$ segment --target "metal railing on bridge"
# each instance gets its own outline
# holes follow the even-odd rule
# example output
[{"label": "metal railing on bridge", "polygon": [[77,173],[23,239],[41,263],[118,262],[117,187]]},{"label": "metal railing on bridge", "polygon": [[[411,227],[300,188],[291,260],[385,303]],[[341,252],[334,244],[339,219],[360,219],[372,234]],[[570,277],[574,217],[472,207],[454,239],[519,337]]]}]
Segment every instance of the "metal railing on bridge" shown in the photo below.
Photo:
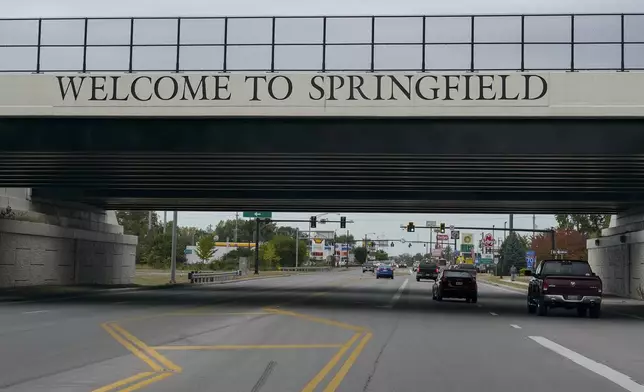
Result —
[{"label": "metal railing on bridge", "polygon": [[55,72],[150,72],[318,71],[327,72],[356,71],[453,71],[618,70],[644,70],[644,14],[549,14],[545,15],[474,15],[390,16],[234,17],[0,19],[0,72],[50,73]]},{"label": "metal railing on bridge", "polygon": [[191,272],[188,274],[188,278],[190,281],[190,283],[211,283],[216,282],[227,281],[237,279],[241,277],[242,275],[241,271],[232,271],[230,272]]}]

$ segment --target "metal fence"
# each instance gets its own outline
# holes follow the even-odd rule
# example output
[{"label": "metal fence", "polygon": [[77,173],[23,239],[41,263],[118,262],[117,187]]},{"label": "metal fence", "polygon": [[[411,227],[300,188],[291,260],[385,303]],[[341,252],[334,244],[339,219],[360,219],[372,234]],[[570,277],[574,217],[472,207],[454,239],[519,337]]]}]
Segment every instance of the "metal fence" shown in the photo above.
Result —
[{"label": "metal fence", "polygon": [[0,19],[0,72],[35,73],[60,72],[219,72],[250,71],[289,72],[312,71],[331,72],[354,71],[445,71],[616,70],[644,70],[644,14],[596,14],[554,15],[403,16],[251,17],[155,18]]},{"label": "metal fence", "polygon": [[241,271],[233,271],[231,272],[189,272],[188,277],[191,283],[208,283],[226,281],[238,279],[242,276]]}]

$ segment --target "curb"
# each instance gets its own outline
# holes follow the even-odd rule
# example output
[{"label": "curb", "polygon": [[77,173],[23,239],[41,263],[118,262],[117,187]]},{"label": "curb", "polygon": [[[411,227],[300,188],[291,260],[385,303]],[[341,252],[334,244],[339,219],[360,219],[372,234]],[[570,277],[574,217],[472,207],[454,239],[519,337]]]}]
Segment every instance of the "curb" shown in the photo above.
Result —
[{"label": "curb", "polygon": [[511,290],[516,292],[519,293],[526,293],[527,291],[527,286],[525,290],[515,287],[503,284],[481,280],[479,282],[489,285]]}]

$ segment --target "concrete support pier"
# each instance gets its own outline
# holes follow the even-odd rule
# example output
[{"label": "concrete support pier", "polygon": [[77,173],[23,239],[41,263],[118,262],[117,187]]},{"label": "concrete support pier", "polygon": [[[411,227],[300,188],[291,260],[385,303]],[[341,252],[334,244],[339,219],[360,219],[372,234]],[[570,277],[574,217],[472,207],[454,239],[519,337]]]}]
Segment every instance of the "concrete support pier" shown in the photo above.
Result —
[{"label": "concrete support pier", "polygon": [[33,199],[31,188],[0,188],[0,287],[8,287],[51,284],[56,285],[85,284],[130,284],[135,274],[135,260],[137,237],[123,234],[123,228],[119,226],[114,211],[104,211],[84,205],[71,205],[56,201]]},{"label": "concrete support pier", "polygon": [[598,238],[588,239],[587,244],[589,261],[594,272],[600,276],[603,282],[605,294],[610,294],[638,299],[644,299],[644,208],[627,211],[618,215],[609,228],[602,230],[602,235]]}]

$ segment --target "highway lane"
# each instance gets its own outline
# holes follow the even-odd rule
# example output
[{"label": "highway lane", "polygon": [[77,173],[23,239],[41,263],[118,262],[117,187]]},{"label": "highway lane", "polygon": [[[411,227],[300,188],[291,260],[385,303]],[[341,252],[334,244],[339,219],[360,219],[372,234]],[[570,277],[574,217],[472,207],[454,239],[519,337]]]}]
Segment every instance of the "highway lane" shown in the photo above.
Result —
[{"label": "highway lane", "polygon": [[575,312],[555,311],[547,319],[527,314],[524,295],[511,290],[480,284],[478,305],[458,300],[432,301],[430,281],[417,282],[407,271],[398,271],[394,280],[376,280],[372,274],[349,271],[266,279],[203,287],[118,293],[64,301],[0,304],[0,391],[202,391],[297,392],[368,391],[379,392],[440,390],[445,391],[493,390],[513,392],[519,387],[523,392],[600,390],[606,392],[644,390],[644,347],[639,334],[644,322],[616,306],[607,306],[603,319],[577,319]]}]

